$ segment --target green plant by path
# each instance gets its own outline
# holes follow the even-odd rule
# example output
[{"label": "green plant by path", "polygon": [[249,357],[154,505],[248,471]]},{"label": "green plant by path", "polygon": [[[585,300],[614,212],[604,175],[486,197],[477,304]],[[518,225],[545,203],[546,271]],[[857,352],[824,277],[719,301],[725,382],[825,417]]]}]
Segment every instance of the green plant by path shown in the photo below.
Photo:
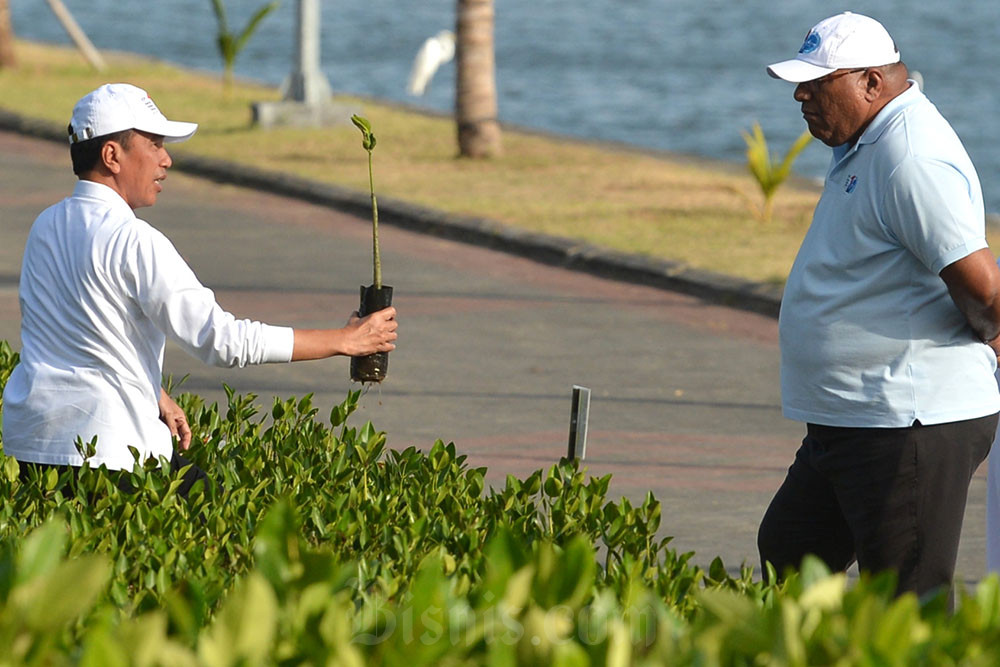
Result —
[{"label": "green plant by path", "polygon": [[774,196],[778,189],[787,179],[791,172],[792,165],[799,154],[810,142],[813,136],[807,131],[798,137],[784,157],[780,164],[776,164],[769,151],[760,123],[754,123],[752,133],[742,132],[743,137],[747,145],[747,166],[762,191],[764,198],[763,204],[757,211],[758,219],[768,223],[773,217]]},{"label": "green plant by path", "polygon": [[232,89],[234,63],[236,58],[263,19],[281,4],[276,0],[263,6],[256,11],[242,31],[238,34],[231,31],[228,22],[227,14],[223,0],[212,0],[213,7],[217,22],[217,45],[224,64],[224,84],[227,92]]},{"label": "green plant by path", "polygon": [[372,131],[370,123],[366,118],[354,114],[351,119],[354,124],[363,134],[362,145],[367,153],[368,161],[369,188],[372,210],[373,256],[373,284],[376,289],[381,289],[382,285],[379,238],[378,233],[378,208],[373,179],[372,158],[373,151],[376,145],[376,138]]}]

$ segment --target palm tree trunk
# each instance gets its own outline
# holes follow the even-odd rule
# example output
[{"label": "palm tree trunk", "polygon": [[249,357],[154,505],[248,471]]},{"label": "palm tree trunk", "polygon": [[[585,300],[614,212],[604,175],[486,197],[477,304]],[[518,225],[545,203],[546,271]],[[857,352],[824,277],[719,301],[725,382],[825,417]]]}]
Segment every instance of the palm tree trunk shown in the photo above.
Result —
[{"label": "palm tree trunk", "polygon": [[0,0],[0,68],[9,67],[14,67],[16,64],[16,58],[13,45],[13,40],[14,36],[12,27],[9,0]]},{"label": "palm tree trunk", "polygon": [[501,154],[501,133],[497,117],[497,98],[495,78],[494,37],[494,0],[457,0],[456,43],[456,116],[459,150],[460,156],[477,158],[495,156]]}]

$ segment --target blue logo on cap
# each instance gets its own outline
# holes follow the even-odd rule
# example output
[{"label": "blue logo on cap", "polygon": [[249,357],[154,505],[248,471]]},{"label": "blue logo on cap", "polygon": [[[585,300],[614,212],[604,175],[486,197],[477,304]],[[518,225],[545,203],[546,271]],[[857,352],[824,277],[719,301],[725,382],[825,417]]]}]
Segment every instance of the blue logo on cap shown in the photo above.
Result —
[{"label": "blue logo on cap", "polygon": [[799,51],[800,54],[808,54],[817,50],[820,45],[821,39],[818,33],[814,31],[810,31],[807,35]]}]

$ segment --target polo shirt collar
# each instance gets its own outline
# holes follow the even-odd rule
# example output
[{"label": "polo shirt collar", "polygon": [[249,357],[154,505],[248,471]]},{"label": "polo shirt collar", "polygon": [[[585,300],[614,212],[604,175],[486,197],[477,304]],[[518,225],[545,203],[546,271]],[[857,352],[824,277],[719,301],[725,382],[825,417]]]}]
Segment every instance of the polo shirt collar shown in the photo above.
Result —
[{"label": "polo shirt collar", "polygon": [[838,162],[851,153],[858,149],[860,145],[875,143],[889,126],[894,117],[904,109],[925,99],[926,99],[915,80],[909,79],[910,87],[893,99],[883,107],[861,135],[854,145],[843,144],[833,149],[835,162]]},{"label": "polo shirt collar", "polygon": [[134,212],[125,200],[113,189],[103,184],[87,180],[78,180],[75,186],[73,193],[73,197],[85,197],[98,200],[107,204],[117,209],[127,210],[133,216]]}]

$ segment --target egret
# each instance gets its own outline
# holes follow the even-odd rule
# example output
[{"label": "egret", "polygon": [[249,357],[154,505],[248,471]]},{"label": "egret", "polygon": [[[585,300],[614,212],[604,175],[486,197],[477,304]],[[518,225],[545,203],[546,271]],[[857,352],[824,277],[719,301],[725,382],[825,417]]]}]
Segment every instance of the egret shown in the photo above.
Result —
[{"label": "egret", "polygon": [[455,34],[448,30],[442,30],[436,35],[427,39],[420,48],[415,58],[408,83],[408,92],[412,95],[420,96],[439,67],[453,58],[455,53]]}]

